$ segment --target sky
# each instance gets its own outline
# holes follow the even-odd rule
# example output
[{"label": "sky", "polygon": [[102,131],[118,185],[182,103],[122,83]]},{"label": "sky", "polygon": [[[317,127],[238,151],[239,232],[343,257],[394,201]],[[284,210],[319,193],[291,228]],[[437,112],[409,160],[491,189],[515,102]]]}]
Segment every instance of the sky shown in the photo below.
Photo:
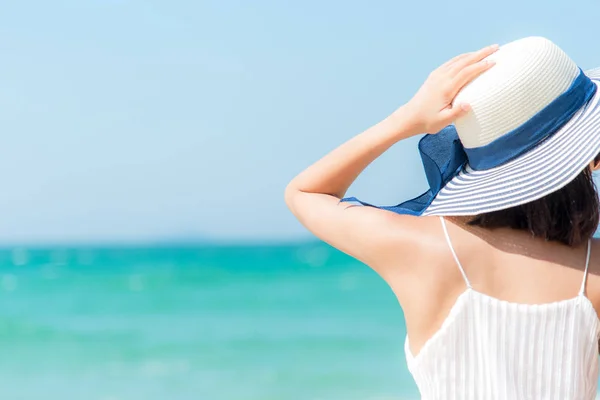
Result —
[{"label": "sky", "polygon": [[[166,240],[269,241],[305,239],[311,236],[286,209],[282,191],[293,177],[329,151],[375,123],[410,99],[431,70],[455,55],[495,43],[503,44],[529,35],[546,36],[560,46],[584,69],[600,66],[596,28],[600,2],[579,0],[576,7],[565,1],[399,1],[329,1],[129,0],[3,1],[0,6],[0,243],[127,242]],[[399,143],[370,165],[347,192],[369,202],[395,204],[427,189],[416,149],[417,137]]]}]

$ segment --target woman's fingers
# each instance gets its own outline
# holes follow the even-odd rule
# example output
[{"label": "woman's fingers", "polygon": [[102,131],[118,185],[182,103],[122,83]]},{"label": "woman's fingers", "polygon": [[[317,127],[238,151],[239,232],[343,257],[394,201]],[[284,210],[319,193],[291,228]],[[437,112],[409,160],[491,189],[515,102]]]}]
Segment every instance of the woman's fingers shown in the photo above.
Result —
[{"label": "woman's fingers", "polygon": [[452,80],[453,93],[453,97],[467,84],[485,71],[491,68],[495,63],[490,60],[483,60],[473,64],[469,65],[461,70]]},{"label": "woman's fingers", "polygon": [[451,59],[445,63],[441,65],[440,69],[444,69],[448,70],[452,65],[461,60],[474,54],[474,52],[467,52],[469,53],[464,53],[457,56]]},{"label": "woman's fingers", "polygon": [[452,77],[456,76],[459,73],[465,68],[482,60],[492,54],[499,49],[498,45],[492,45],[481,49],[475,52],[465,54],[464,57],[456,58],[458,59],[449,66],[448,71]]},{"label": "woman's fingers", "polygon": [[427,133],[434,133],[461,116],[469,112],[470,106],[466,104],[452,105],[454,99],[461,88],[483,72],[490,68],[493,64],[483,60],[497,50],[499,46],[495,45],[486,47],[475,52],[461,54],[450,60],[431,73],[425,82],[409,103],[413,104],[413,108],[420,116],[422,125]]}]

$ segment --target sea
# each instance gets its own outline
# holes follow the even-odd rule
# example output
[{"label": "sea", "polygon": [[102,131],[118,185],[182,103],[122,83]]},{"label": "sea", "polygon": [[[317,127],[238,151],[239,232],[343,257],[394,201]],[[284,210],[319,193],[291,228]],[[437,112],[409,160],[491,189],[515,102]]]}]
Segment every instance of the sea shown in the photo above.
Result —
[{"label": "sea", "polygon": [[366,266],[321,242],[311,241],[292,244],[264,245],[200,245],[12,247],[0,249],[0,400],[365,400],[418,400],[418,391],[406,367],[403,345],[406,331],[402,311],[388,286]]}]

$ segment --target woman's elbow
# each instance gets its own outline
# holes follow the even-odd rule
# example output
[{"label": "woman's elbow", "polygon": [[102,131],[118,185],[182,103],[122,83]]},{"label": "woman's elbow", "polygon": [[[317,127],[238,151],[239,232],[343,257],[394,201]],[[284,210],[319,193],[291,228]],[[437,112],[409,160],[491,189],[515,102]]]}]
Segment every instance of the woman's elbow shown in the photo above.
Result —
[{"label": "woman's elbow", "polygon": [[284,191],[284,200],[286,204],[292,213],[294,213],[294,203],[297,196],[300,191],[294,186],[293,182],[290,182],[286,187]]}]

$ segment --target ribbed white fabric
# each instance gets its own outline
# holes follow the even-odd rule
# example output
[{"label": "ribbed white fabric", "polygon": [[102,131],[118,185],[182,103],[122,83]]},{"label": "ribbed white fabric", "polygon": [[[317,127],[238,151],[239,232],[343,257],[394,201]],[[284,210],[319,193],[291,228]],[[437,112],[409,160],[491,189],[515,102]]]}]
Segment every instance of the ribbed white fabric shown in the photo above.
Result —
[{"label": "ribbed white fabric", "polygon": [[598,378],[598,341],[600,325],[595,309],[584,293],[591,247],[588,241],[586,265],[580,292],[576,297],[547,304],[531,305],[509,302],[486,295],[473,289],[453,249],[443,217],[440,217],[449,246],[467,285],[466,291],[459,296],[442,326],[426,343],[415,357],[411,354],[408,337],[405,344],[408,366],[415,379],[423,400],[443,399],[448,400],[519,400],[523,399],[540,400],[595,400]]}]

